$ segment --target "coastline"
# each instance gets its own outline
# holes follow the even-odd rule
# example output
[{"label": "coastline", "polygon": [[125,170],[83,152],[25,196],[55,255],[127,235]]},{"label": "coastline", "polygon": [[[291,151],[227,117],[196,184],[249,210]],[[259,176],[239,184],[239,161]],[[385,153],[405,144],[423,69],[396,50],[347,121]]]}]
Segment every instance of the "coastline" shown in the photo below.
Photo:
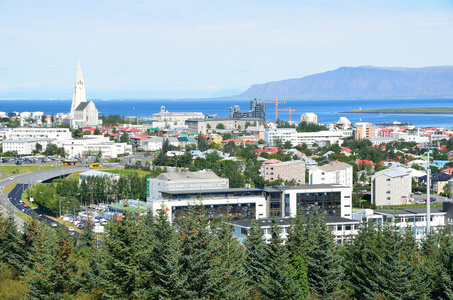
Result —
[{"label": "coastline", "polygon": [[407,108],[385,109],[358,109],[341,112],[342,113],[354,113],[377,114],[453,114],[453,108],[447,107],[430,107],[428,108]]}]

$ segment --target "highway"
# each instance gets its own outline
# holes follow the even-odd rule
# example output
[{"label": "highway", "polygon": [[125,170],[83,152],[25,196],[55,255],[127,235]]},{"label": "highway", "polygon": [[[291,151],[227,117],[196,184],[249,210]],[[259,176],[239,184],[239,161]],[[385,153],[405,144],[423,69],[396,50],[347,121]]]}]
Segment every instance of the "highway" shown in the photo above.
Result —
[{"label": "highway", "polygon": [[[2,192],[0,196],[0,202],[1,204],[0,209],[4,212],[10,211],[14,213],[19,212],[24,213],[30,216],[34,214],[38,220],[49,226],[54,222],[53,220],[44,215],[43,215],[36,210],[29,207],[24,209],[22,201],[22,194],[29,185],[42,182],[50,179],[68,175],[74,172],[85,170],[85,165],[81,166],[64,166],[56,168],[36,171],[32,172],[15,174],[0,180],[0,190],[3,191],[5,187],[14,182],[18,183],[11,192],[7,194]],[[23,229],[24,220],[18,216],[14,216],[19,229]],[[66,226],[60,224],[57,226],[64,226],[66,229]],[[77,231],[75,235],[78,235]]]}]

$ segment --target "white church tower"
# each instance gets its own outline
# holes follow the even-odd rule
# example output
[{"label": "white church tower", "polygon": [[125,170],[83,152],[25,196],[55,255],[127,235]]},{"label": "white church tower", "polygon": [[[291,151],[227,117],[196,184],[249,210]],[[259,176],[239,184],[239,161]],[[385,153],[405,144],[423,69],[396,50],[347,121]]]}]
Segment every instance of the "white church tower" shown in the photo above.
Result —
[{"label": "white church tower", "polygon": [[74,85],[74,89],[72,103],[70,114],[71,119],[72,118],[74,117],[74,113],[79,104],[83,102],[87,102],[85,87],[82,71],[80,65],[80,63],[78,63],[76,76]]},{"label": "white church tower", "polygon": [[77,71],[74,86],[73,98],[70,112],[65,122],[70,124],[70,128],[77,128],[81,126],[96,126],[102,123],[98,116],[98,111],[95,106],[93,101],[88,102],[86,96],[85,85],[80,64],[78,63]]}]

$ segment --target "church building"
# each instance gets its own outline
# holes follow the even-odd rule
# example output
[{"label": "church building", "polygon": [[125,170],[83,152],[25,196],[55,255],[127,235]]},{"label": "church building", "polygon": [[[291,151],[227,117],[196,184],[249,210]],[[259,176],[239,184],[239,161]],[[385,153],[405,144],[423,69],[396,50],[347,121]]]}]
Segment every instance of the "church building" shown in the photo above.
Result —
[{"label": "church building", "polygon": [[86,96],[85,86],[81,68],[79,62],[77,69],[76,77],[74,87],[73,98],[70,112],[66,121],[69,123],[71,128],[76,128],[86,126],[96,126],[102,124],[98,116],[98,112],[93,101],[88,102]]}]

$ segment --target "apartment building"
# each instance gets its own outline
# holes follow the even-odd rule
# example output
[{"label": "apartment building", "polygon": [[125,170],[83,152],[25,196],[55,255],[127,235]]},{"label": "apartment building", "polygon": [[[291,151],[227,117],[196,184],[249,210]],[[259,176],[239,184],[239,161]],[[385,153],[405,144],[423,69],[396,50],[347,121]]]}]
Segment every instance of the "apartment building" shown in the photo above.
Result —
[{"label": "apartment building", "polygon": [[346,186],[353,187],[353,167],[347,163],[339,162],[333,162],[326,165],[310,169],[309,172],[309,184],[338,184]]},{"label": "apartment building", "polygon": [[304,122],[317,124],[317,115],[313,113],[306,113],[302,115],[301,116],[301,122]]},{"label": "apartment building", "polygon": [[305,184],[305,162],[301,160],[291,161],[266,164],[263,164],[261,170],[261,174],[265,180],[274,181],[280,179],[285,181],[289,181],[294,180],[298,184]]},{"label": "apartment building", "polygon": [[89,155],[87,154],[95,155],[100,152],[102,157],[109,158],[116,158],[119,154],[132,153],[132,146],[125,143],[118,143],[110,141],[108,137],[93,135],[89,136],[84,136],[84,138],[74,139],[69,139],[64,141],[60,143],[64,148],[66,154],[70,157],[79,157]]},{"label": "apartment building", "polygon": [[408,204],[410,200],[411,188],[411,180],[410,171],[401,167],[397,167],[395,168],[387,169],[376,173],[372,176],[371,183],[372,192],[371,193],[371,201],[377,207],[387,205],[401,205]]},{"label": "apartment building", "polygon": [[347,137],[352,131],[344,130],[321,131],[317,132],[297,132],[295,128],[273,128],[265,131],[265,141],[270,145],[275,145],[277,141],[284,143],[287,141],[291,142],[292,146],[303,145],[301,144],[306,143],[309,147],[315,143],[320,144],[324,143],[337,144],[342,145],[343,141],[343,138]]},{"label": "apartment building", "polygon": [[374,138],[375,136],[375,129],[372,125],[371,123],[365,122],[357,122],[354,127],[353,130],[353,136],[355,140],[368,139]]}]

